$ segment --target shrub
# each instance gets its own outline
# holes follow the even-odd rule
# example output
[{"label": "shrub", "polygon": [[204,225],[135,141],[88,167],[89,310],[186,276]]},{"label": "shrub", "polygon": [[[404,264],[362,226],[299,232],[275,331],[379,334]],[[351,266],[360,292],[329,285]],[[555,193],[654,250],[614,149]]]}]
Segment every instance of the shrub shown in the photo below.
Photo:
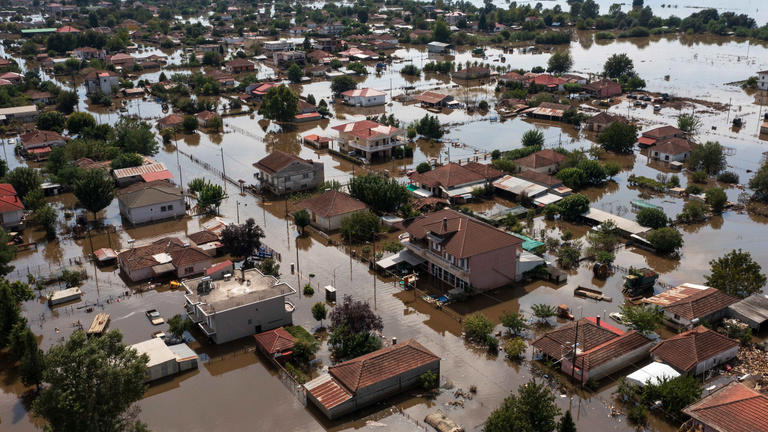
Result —
[{"label": "shrub", "polygon": [[437,375],[434,371],[430,370],[419,376],[419,382],[421,387],[425,390],[429,390],[433,389],[437,387],[439,383],[439,379]]},{"label": "shrub", "polygon": [[426,172],[431,170],[431,165],[427,162],[422,162],[417,165],[416,170],[419,174]]},{"label": "shrub", "polygon": [[409,76],[418,76],[422,73],[421,72],[419,68],[412,64],[408,64],[403,67],[400,72],[401,74]]},{"label": "shrub", "polygon": [[637,214],[636,219],[639,224],[645,227],[649,227],[653,229],[665,227],[669,224],[669,219],[662,209],[656,208],[641,208]]},{"label": "shrub", "polygon": [[703,171],[696,171],[692,173],[691,174],[691,179],[694,183],[705,184],[707,181],[707,173]]},{"label": "shrub", "polygon": [[524,340],[519,337],[509,339],[504,346],[504,351],[506,355],[509,359],[514,360],[518,359],[524,355],[527,346]]},{"label": "shrub", "polygon": [[693,200],[688,202],[684,205],[683,210],[678,216],[678,220],[684,223],[690,223],[703,221],[706,217],[706,205],[702,202],[697,200]]},{"label": "shrub", "polygon": [[647,419],[648,413],[646,407],[640,404],[637,404],[630,408],[627,414],[627,419],[633,424],[640,426],[645,426],[647,423]]},{"label": "shrub", "polygon": [[739,182],[739,175],[731,171],[725,171],[718,175],[717,180],[724,183],[733,184],[738,184]]},{"label": "shrub", "polygon": [[486,343],[493,329],[493,323],[480,312],[476,312],[464,318],[464,331],[466,339],[476,342]]},{"label": "shrub", "polygon": [[314,294],[314,290],[312,286],[308,283],[303,287],[303,294],[307,296],[311,296]]},{"label": "shrub", "polygon": [[706,203],[710,205],[714,213],[721,213],[724,207],[727,202],[727,196],[722,188],[716,187],[718,188],[713,188],[706,191]]}]

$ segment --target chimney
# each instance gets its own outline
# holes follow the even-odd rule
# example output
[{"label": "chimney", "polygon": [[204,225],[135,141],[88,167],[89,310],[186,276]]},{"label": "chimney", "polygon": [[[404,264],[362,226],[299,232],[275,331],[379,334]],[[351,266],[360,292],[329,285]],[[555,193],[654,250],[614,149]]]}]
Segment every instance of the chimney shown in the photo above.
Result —
[{"label": "chimney", "polygon": [[444,217],[443,220],[443,231],[447,231],[447,217]]},{"label": "chimney", "polygon": [[245,280],[245,271],[241,266],[241,279],[244,280]]},{"label": "chimney", "polygon": [[599,315],[597,315],[596,318],[596,323],[599,328],[601,324],[601,319]]}]

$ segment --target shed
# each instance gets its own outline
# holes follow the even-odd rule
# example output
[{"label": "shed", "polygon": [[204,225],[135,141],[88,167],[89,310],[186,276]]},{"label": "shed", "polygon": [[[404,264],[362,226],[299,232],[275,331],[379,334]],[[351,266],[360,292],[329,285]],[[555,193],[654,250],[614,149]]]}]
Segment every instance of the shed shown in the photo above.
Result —
[{"label": "shed", "polygon": [[101,248],[94,251],[94,254],[99,262],[99,263],[103,263],[115,260],[117,259],[117,253],[113,249],[109,248]]},{"label": "shed", "polygon": [[139,355],[143,354],[147,354],[148,358],[147,369],[145,378],[145,382],[156,380],[176,373],[180,370],[176,359],[176,355],[169,348],[162,339],[157,338],[153,338],[130,346],[135,349]]},{"label": "shed", "polygon": [[198,366],[198,356],[187,344],[181,343],[182,344],[171,345],[167,347],[175,355],[179,372],[181,372],[192,369],[196,369]]},{"label": "shed", "polygon": [[49,305],[53,306],[54,305],[65,303],[76,300],[79,300],[82,292],[78,286],[54,292],[49,299]]},{"label": "shed", "polygon": [[768,295],[758,293],[750,296],[736,303],[732,304],[728,307],[730,316],[739,320],[747,324],[753,329],[760,331],[768,321]]},{"label": "shed", "polygon": [[586,219],[596,223],[601,224],[611,220],[621,232],[628,236],[634,234],[636,235],[644,233],[651,229],[642,226],[636,222],[592,207],[590,207],[589,211],[582,216]]},{"label": "shed", "polygon": [[670,366],[664,363],[658,362],[652,362],[646,366],[628,375],[626,378],[629,382],[640,386],[644,386],[648,383],[657,384],[661,383],[664,379],[671,379],[679,377],[680,373]]}]

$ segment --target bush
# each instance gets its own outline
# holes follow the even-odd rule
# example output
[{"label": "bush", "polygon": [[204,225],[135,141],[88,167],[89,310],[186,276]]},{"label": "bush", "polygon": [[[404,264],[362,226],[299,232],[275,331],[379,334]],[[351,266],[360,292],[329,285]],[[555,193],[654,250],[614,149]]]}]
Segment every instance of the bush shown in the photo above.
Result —
[{"label": "bush", "polygon": [[734,184],[738,184],[739,182],[739,175],[731,171],[725,171],[718,175],[717,180],[723,183]]},{"label": "bush", "polygon": [[686,187],[685,192],[688,195],[697,195],[703,192],[703,188],[701,186],[693,184],[691,184]]},{"label": "bush", "polygon": [[691,173],[691,179],[694,183],[705,184],[707,181],[707,173],[703,171],[696,171]]},{"label": "bush", "polygon": [[381,230],[379,218],[374,214],[368,211],[363,212],[357,212],[343,219],[341,222],[340,230],[344,239],[361,242],[362,241],[369,241],[373,239],[373,236]]},{"label": "bush", "polygon": [[662,209],[656,208],[641,208],[637,214],[636,219],[639,224],[645,227],[649,227],[655,229],[665,227],[669,224],[669,219]]},{"label": "bush", "polygon": [[568,269],[578,265],[579,260],[581,253],[581,248],[574,245],[570,245],[566,244],[559,248],[556,254],[558,261],[563,268]]},{"label": "bush", "polygon": [[566,196],[558,204],[561,215],[566,219],[573,220],[589,210],[590,202],[586,196],[577,193]]},{"label": "bush", "polygon": [[307,296],[311,296],[314,294],[314,290],[312,286],[308,283],[304,285],[303,290],[303,294]]},{"label": "bush", "polygon": [[721,213],[724,207],[727,202],[727,196],[722,188],[716,187],[718,188],[713,188],[706,191],[706,203],[710,205],[713,212],[716,213]]},{"label": "bush", "polygon": [[431,165],[427,162],[422,162],[416,166],[416,171],[420,174],[431,170]]},{"label": "bush", "polygon": [[513,335],[517,335],[523,332],[527,327],[525,319],[523,315],[518,313],[514,313],[504,312],[500,318],[502,325],[508,329]]},{"label": "bush", "polygon": [[693,200],[688,202],[684,205],[683,210],[678,216],[677,218],[680,222],[687,223],[691,223],[703,221],[706,217],[706,213],[707,209],[705,203],[697,200]]},{"label": "bush", "polygon": [[507,357],[512,360],[516,360],[523,356],[525,352],[527,346],[524,340],[518,336],[507,341],[504,346],[504,351]]},{"label": "bush", "polygon": [[437,375],[434,371],[430,370],[426,372],[419,376],[419,381],[421,388],[425,390],[429,390],[433,389],[437,387],[439,383],[439,379]]},{"label": "bush", "polygon": [[637,404],[628,410],[627,417],[628,421],[638,426],[644,426],[647,424],[647,420],[648,412],[646,407],[640,404]]},{"label": "bush", "polygon": [[419,68],[412,64],[408,64],[403,67],[400,72],[401,74],[409,76],[420,76],[421,72]]},{"label": "bush", "polygon": [[494,327],[491,321],[480,312],[475,312],[465,318],[463,326],[466,339],[476,342],[487,343],[489,337]]}]

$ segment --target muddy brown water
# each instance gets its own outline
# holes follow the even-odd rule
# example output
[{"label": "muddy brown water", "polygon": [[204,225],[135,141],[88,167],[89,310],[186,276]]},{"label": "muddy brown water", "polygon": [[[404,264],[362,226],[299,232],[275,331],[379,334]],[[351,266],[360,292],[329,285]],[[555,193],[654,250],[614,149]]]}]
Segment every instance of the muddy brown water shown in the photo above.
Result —
[{"label": "muddy brown water", "polygon": [[[327,422],[315,410],[303,408],[260,358],[248,350],[249,340],[214,348],[200,342],[192,346],[207,357],[198,370],[151,386],[141,403],[142,417],[154,430],[215,430],[228,429],[341,430],[386,428],[390,430],[414,430],[414,422],[439,407],[468,430],[478,430],[489,413],[517,386],[532,377],[528,362],[516,364],[466,345],[461,338],[461,324],[453,317],[480,310],[497,323],[503,311],[528,311],[536,303],[567,304],[576,316],[599,315],[605,318],[622,303],[620,271],[603,281],[594,280],[587,264],[571,271],[566,285],[535,283],[494,291],[441,311],[393,285],[389,278],[374,279],[366,265],[350,258],[343,248],[329,247],[317,236],[300,237],[286,215],[287,202],[240,195],[234,185],[226,184],[228,196],[220,212],[233,222],[239,206],[240,220],[251,217],[266,231],[264,242],[282,254],[282,277],[297,287],[309,282],[316,288],[314,296],[293,295],[295,323],[314,330],[317,326],[308,309],[323,297],[321,287],[334,281],[340,296],[347,294],[369,301],[384,320],[384,336],[404,340],[413,337],[442,357],[442,383],[451,382],[455,389],[477,385],[479,394],[462,408],[449,407],[454,390],[444,390],[432,401],[411,393],[336,422]],[[607,55],[627,51],[651,90],[730,104],[729,110],[717,111],[704,105],[686,104],[682,109],[699,111],[704,122],[700,140],[717,140],[734,150],[727,160],[744,184],[761,162],[765,146],[756,133],[763,108],[754,104],[761,99],[727,83],[742,79],[767,66],[765,45],[723,38],[674,36],[596,44],[585,32],[570,47],[578,72],[599,72]],[[256,114],[225,118],[225,134],[180,135],[171,146],[162,146],[155,159],[165,163],[177,178],[187,182],[196,176],[221,183],[220,179],[181,155],[177,166],[176,148],[220,168],[222,157],[228,176],[254,183],[252,163],[277,148],[325,163],[325,178],[344,182],[363,168],[300,145],[297,138],[308,133],[335,136],[331,126],[363,118],[367,114],[392,113],[405,124],[427,113],[416,105],[394,102],[379,109],[366,110],[331,106],[342,117],[285,131]],[[45,348],[68,337],[78,320],[86,326],[93,317],[78,307],[90,303],[112,315],[111,328],[120,328],[127,344],[145,340],[156,329],[145,319],[144,310],[155,307],[167,318],[182,311],[183,293],[165,288],[125,297],[126,285],[112,267],[85,266],[90,277],[85,283],[83,301],[51,310],[41,300],[25,303],[24,312]],[[768,262],[764,238],[766,218],[731,212],[702,224],[683,227],[685,243],[680,259],[665,258],[634,248],[623,248],[616,254],[619,267],[647,266],[661,273],[663,283],[702,282],[710,259],[734,248],[749,250],[760,263]],[[395,173],[429,159],[453,160],[496,149],[518,148],[522,134],[535,126],[543,131],[548,147],[587,148],[593,143],[588,135],[565,125],[515,118],[500,122],[494,112],[469,114],[458,110],[437,115],[448,128],[446,138],[460,142],[463,146],[417,141],[413,159],[368,167]],[[116,201],[97,216],[111,231],[97,229],[90,239],[65,236],[46,242],[38,229],[27,229],[24,238],[40,242],[38,249],[19,253],[12,278],[26,279],[26,273],[43,274],[76,264],[95,247],[125,248],[170,235],[181,236],[194,232],[208,219],[197,216],[140,227],[123,227]],[[649,194],[627,186],[630,173],[652,177],[669,170],[637,153],[630,156],[609,156],[625,168],[611,183],[583,191],[598,208],[632,218],[630,201],[641,198],[663,207],[670,216],[679,212],[685,202],[681,198]],[[572,410],[581,430],[629,430],[625,417],[609,418],[614,384],[609,380],[594,394],[571,388],[563,393],[554,386],[559,407]],[[454,87],[443,77],[429,76],[419,80],[405,80],[397,72],[407,61],[364,79],[364,85],[402,95],[402,86],[415,85],[419,91],[436,87],[455,95],[459,101],[492,99],[492,83],[470,88]],[[0,369],[0,419],[3,430],[19,431],[32,429],[35,423],[22,396],[24,390],[5,362]],[[678,109],[637,109],[622,101],[609,110],[632,117],[645,127],[674,122]],[[538,220],[534,224],[538,237],[570,231],[575,238],[586,236],[586,226]],[[159,104],[148,98],[128,101],[128,112],[153,120],[163,115]],[[573,298],[575,285],[596,285],[615,299],[610,303]],[[75,222],[64,213],[77,205],[72,194],[48,198],[57,209],[62,230]],[[505,53],[506,65],[525,68],[546,64],[548,55],[526,55]],[[331,93],[327,81],[293,86],[303,94],[328,99]],[[394,52],[420,66],[431,58],[419,48],[407,47]],[[95,114],[101,122],[116,122],[117,111],[99,109]],[[746,118],[746,126],[736,132],[727,126],[735,114]],[[675,426],[654,417],[650,429],[670,432]],[[479,210],[513,203],[499,200],[472,204]],[[477,60],[466,52],[458,52],[457,61]],[[325,347],[318,354],[318,363],[329,363]],[[22,164],[7,147],[11,167]],[[728,198],[735,201],[740,190],[728,188]],[[489,48],[489,63],[502,52]],[[391,410],[392,403],[404,410],[405,416]],[[289,266],[296,262],[298,273],[290,275]],[[157,80],[158,71],[141,77]],[[435,289],[425,277],[424,289]],[[684,188],[688,178],[680,176]]]}]

